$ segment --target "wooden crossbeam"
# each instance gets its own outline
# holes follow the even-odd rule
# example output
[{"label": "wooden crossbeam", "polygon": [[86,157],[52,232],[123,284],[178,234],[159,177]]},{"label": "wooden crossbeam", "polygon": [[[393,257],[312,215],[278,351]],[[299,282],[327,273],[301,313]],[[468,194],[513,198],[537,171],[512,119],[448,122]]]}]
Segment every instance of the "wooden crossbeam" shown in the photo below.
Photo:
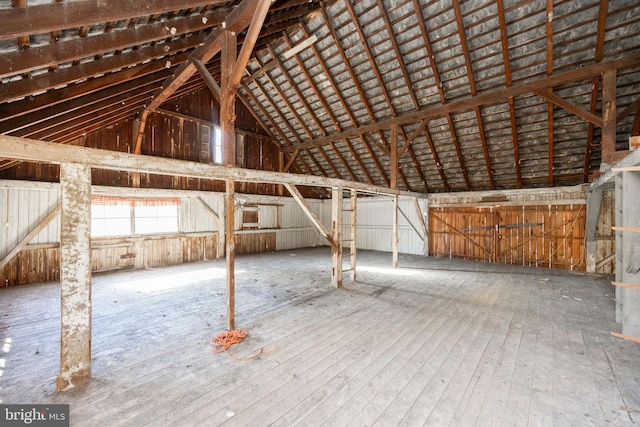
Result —
[{"label": "wooden crossbeam", "polygon": [[41,221],[19,242],[7,254],[0,262],[0,271],[21,251],[25,248],[32,239],[41,231],[57,216],[61,209],[61,205],[59,204],[53,208],[42,221]]},{"label": "wooden crossbeam", "polygon": [[332,246],[336,246],[339,242],[335,242],[331,234],[324,226],[311,207],[299,191],[294,185],[287,183],[283,183],[292,196],[296,201],[302,209],[309,219],[314,226],[320,233]]}]

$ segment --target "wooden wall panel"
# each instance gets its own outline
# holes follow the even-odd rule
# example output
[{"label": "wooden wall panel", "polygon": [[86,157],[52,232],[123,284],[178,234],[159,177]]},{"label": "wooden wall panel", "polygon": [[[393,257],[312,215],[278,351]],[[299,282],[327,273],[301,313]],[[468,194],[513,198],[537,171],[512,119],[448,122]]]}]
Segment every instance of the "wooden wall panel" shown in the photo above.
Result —
[{"label": "wooden wall panel", "polygon": [[596,272],[606,274],[615,274],[615,263],[616,259],[615,252],[615,233],[612,228],[615,226],[615,195],[613,189],[605,189],[603,193],[599,218],[596,229]]},{"label": "wooden wall panel", "polygon": [[430,239],[429,255],[455,257],[473,260],[574,270],[586,270],[584,249],[585,227],[585,204],[569,204],[567,205],[513,206],[493,207],[489,208],[443,207],[431,208],[429,217]]},{"label": "wooden wall panel", "polygon": [[259,252],[276,251],[276,232],[252,233],[237,233],[235,235],[235,248],[236,254],[254,253]]}]

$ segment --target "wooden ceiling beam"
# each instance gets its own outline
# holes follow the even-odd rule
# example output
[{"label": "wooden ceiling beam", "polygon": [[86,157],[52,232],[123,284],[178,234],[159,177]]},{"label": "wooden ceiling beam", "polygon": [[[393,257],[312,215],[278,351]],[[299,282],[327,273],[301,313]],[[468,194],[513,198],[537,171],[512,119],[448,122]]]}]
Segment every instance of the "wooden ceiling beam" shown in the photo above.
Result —
[{"label": "wooden ceiling beam", "polygon": [[205,37],[199,35],[192,38],[184,38],[164,44],[158,44],[144,48],[115,55],[96,61],[81,63],[71,67],[59,69],[54,73],[46,73],[0,85],[0,103],[17,100],[27,97],[40,94],[45,91],[67,85],[83,85],[85,80],[91,79],[97,76],[107,75],[120,70],[124,70],[132,66],[151,60],[161,58],[163,68],[180,64],[186,60],[186,55],[176,56],[178,53],[197,46]]},{"label": "wooden ceiling beam", "polygon": [[558,96],[550,92],[542,90],[535,90],[533,93],[562,108],[590,123],[598,127],[602,127],[603,123],[602,118]]},{"label": "wooden ceiling beam", "polygon": [[[329,82],[335,95],[338,99],[349,119],[352,124],[356,126],[357,122],[337,85],[337,84],[333,76],[330,72],[326,64],[316,46],[313,43],[310,47]],[[383,179],[388,185],[388,181],[380,164],[376,157],[373,153],[370,146],[364,137],[364,136],[356,134],[355,137],[360,137],[366,150]],[[369,172],[366,168],[362,160],[351,146],[352,145],[348,138],[342,138],[351,148],[351,152],[356,156],[356,160],[367,176],[369,181],[373,183],[375,182]],[[309,38],[310,34],[302,21],[301,20],[299,27],[305,38]]]},{"label": "wooden ceiling beam", "polygon": [[[548,183],[549,187],[554,187],[554,102],[549,99],[551,98],[545,98],[548,100],[547,105],[547,128],[548,150]],[[554,0],[546,0],[546,52],[547,76],[551,76],[553,73],[553,4]],[[548,96],[553,96],[553,87],[547,87],[546,90]]]},{"label": "wooden ceiling beam", "polygon": [[[350,76],[355,88],[359,95],[362,103],[367,111],[367,113],[372,121],[376,121],[376,116],[372,109],[368,98],[365,93],[359,80],[340,41],[341,40],[332,24],[327,12],[324,8],[321,11],[326,25],[335,43],[337,49]],[[379,141],[382,150],[389,154],[389,149],[385,143],[386,141],[381,128],[377,132],[379,137]],[[344,2],[348,10],[350,10],[353,24],[358,30],[360,27],[357,17],[351,8],[350,2]],[[360,29],[360,36],[363,47],[368,48],[366,38]],[[401,178],[409,190],[406,178],[400,170]],[[379,80],[382,89],[384,89],[384,80]],[[390,182],[384,173],[381,172],[386,182]],[[393,105],[389,99],[389,106],[393,111]],[[373,63],[372,57],[369,52],[369,57]],[[372,68],[377,69],[374,63]],[[353,121],[355,126],[357,121]],[[376,161],[378,165],[380,164]]]},{"label": "wooden ceiling beam", "polygon": [[[459,0],[456,0],[452,2],[456,19],[458,34],[464,57],[471,94],[474,98],[477,94],[477,89],[467,40],[465,30],[462,14],[460,7]],[[495,188],[495,182],[491,165],[491,161],[483,125],[482,115],[479,106],[475,106],[474,108],[478,130],[481,141],[485,163],[489,179],[490,187],[493,191]],[[471,190],[470,185],[467,178],[467,190]],[[465,169],[464,164],[461,168]]]},{"label": "wooden ceiling beam", "polygon": [[[439,73],[431,40],[426,25],[426,21],[422,14],[422,7],[418,0],[413,0],[414,9],[418,16],[419,27],[424,44],[427,51],[432,71],[437,87],[442,105],[448,104],[444,90],[444,86]],[[466,186],[468,190],[471,188],[464,161],[450,113],[446,113],[446,117],[451,133],[453,142]],[[429,136],[427,136],[429,144],[434,154],[434,160],[436,163],[436,167],[439,167],[438,158],[435,146]],[[428,124],[431,119],[427,118],[422,122],[425,123],[425,134],[428,134]],[[444,178],[443,184],[445,188],[449,188],[445,174],[440,174],[441,178]]]},{"label": "wooden ceiling beam", "polygon": [[357,190],[362,193],[427,199],[427,194],[395,190],[363,183],[324,177],[284,173],[215,165],[160,157],[139,155],[92,148],[72,146],[4,135],[0,135],[0,150],[5,158],[42,163],[62,164],[72,159],[93,168],[129,172],[135,172],[220,180],[231,180],[241,182],[252,182],[311,186],[327,188],[332,187],[340,187]]},{"label": "wooden ceiling beam", "polygon": [[102,101],[116,97],[121,102],[126,102],[126,98],[137,95],[136,88],[149,95],[149,89],[152,94],[158,83],[162,81],[170,72],[170,70],[160,70],[152,74],[128,81],[120,85],[111,87],[107,87],[101,90],[89,93],[81,97],[72,98],[67,101],[51,106],[44,115],[39,111],[10,119],[0,121],[0,133],[15,133],[25,129],[37,129],[44,123],[54,120],[58,120],[60,116],[67,114],[73,114],[83,108],[90,108],[95,110],[95,106]]},{"label": "wooden ceiling beam", "polygon": [[403,114],[397,117],[392,117],[368,124],[354,127],[326,137],[298,144],[284,150],[292,150],[298,147],[304,148],[322,144],[326,144],[337,140],[374,132],[387,128],[394,124],[406,124],[418,122],[422,120],[443,117],[450,113],[470,110],[476,106],[489,105],[504,101],[509,98],[531,93],[541,88],[546,88],[568,83],[578,81],[598,75],[605,71],[626,68],[640,64],[640,54],[634,54],[606,62],[599,63],[541,78],[531,80],[525,83],[480,93],[475,97],[469,97],[442,105],[429,107],[414,112]]},{"label": "wooden ceiling beam", "polygon": [[[260,28],[266,14],[271,1],[245,0],[233,9],[225,21],[224,28],[217,28],[205,39],[204,43],[193,51],[186,62],[177,69],[173,76],[167,79],[159,90],[152,96],[151,101],[142,112],[140,118],[140,128],[136,140],[135,153],[140,153],[142,141],[148,113],[154,110],[167,100],[169,96],[189,79],[197,71],[192,61],[199,60],[205,64],[221,51],[226,32],[236,34],[244,30],[258,19]],[[240,82],[241,72],[235,70],[232,74],[232,81]],[[241,48],[241,55],[246,56],[246,61],[250,52],[244,52]],[[254,38],[251,42],[251,51],[253,48]],[[254,28],[253,32],[260,32]]]},{"label": "wooden ceiling beam", "polygon": [[[512,78],[509,54],[508,37],[506,26],[505,10],[503,0],[497,0],[498,13],[500,30],[503,61],[505,72],[505,83],[508,88],[512,85]],[[513,143],[514,159],[516,175],[517,188],[522,188],[523,184],[522,181],[521,164],[519,150],[519,143],[517,127],[515,106],[513,97],[508,98],[511,132],[512,139]]]},{"label": "wooden ceiling beam", "polygon": [[[355,11],[350,3],[346,2],[347,9],[355,26],[362,43],[363,48],[381,88],[386,101],[393,116],[397,116],[397,112],[389,94],[383,78],[369,46],[368,40],[363,31]],[[381,17],[383,20],[391,41],[404,78],[412,99],[415,111],[420,107],[412,87],[411,82],[398,45],[384,5],[380,0],[378,0],[377,6],[381,12]],[[429,190],[419,163],[411,146],[405,143],[404,147],[409,150],[412,163],[422,181],[425,191]],[[400,126],[400,130],[404,141],[408,140],[404,129]],[[410,188],[404,175],[400,170],[401,177],[409,190]],[[403,152],[393,153],[399,160]],[[393,155],[389,153],[390,157]]]},{"label": "wooden ceiling beam", "polygon": [[0,20],[3,24],[0,28],[0,40],[4,40],[34,34],[43,34],[71,28],[77,28],[105,22],[116,22],[122,20],[182,10],[214,4],[225,4],[227,0],[151,0],[143,2],[132,2],[128,0],[110,0],[107,8],[102,0],[84,0],[80,2],[64,2],[36,5],[23,8],[0,9]]},{"label": "wooden ceiling beam", "polygon": [[[150,43],[172,38],[186,34],[198,32],[218,25],[223,22],[229,10],[225,8],[205,15],[190,16],[131,28],[107,32],[80,39],[62,40],[57,43],[31,47],[27,50],[5,52],[0,57],[0,78],[16,75],[52,66],[80,60],[138,45]],[[195,37],[193,47],[203,42],[204,36],[197,37],[193,35],[186,38]]]}]

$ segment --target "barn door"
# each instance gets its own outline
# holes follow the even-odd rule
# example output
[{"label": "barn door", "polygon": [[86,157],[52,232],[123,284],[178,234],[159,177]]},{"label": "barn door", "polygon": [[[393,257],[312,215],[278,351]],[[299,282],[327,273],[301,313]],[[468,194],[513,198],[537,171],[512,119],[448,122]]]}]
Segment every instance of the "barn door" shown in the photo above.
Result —
[{"label": "barn door", "polygon": [[434,256],[442,256],[462,258],[472,260],[575,270],[584,270],[584,241],[585,213],[583,204],[570,205],[518,206],[483,207],[443,207],[430,209],[429,224],[431,236],[429,243],[429,255]]}]

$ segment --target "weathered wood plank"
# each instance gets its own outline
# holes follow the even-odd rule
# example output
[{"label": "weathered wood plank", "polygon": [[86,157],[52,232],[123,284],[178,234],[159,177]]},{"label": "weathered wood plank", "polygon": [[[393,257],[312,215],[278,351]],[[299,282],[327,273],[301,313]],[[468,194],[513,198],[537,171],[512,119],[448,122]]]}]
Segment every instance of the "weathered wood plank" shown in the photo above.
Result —
[{"label": "weathered wood plank", "polygon": [[61,261],[60,272],[61,295],[60,299],[61,305],[60,372],[56,379],[56,390],[61,391],[84,384],[90,379],[91,373],[91,252],[90,248],[91,226],[91,169],[84,165],[63,163],[61,167],[61,230],[60,243]]},{"label": "weathered wood plank", "polygon": [[32,140],[23,138],[0,135],[0,149],[4,158],[57,164],[64,163],[67,159],[72,158],[93,168],[144,173],[222,180],[232,179],[239,182],[260,182],[265,183],[328,187],[342,186],[346,189],[355,189],[361,192],[385,195],[398,195],[404,197],[427,198],[426,194],[396,190],[374,185],[325,177],[275,172],[229,167],[150,156],[132,154]]}]

